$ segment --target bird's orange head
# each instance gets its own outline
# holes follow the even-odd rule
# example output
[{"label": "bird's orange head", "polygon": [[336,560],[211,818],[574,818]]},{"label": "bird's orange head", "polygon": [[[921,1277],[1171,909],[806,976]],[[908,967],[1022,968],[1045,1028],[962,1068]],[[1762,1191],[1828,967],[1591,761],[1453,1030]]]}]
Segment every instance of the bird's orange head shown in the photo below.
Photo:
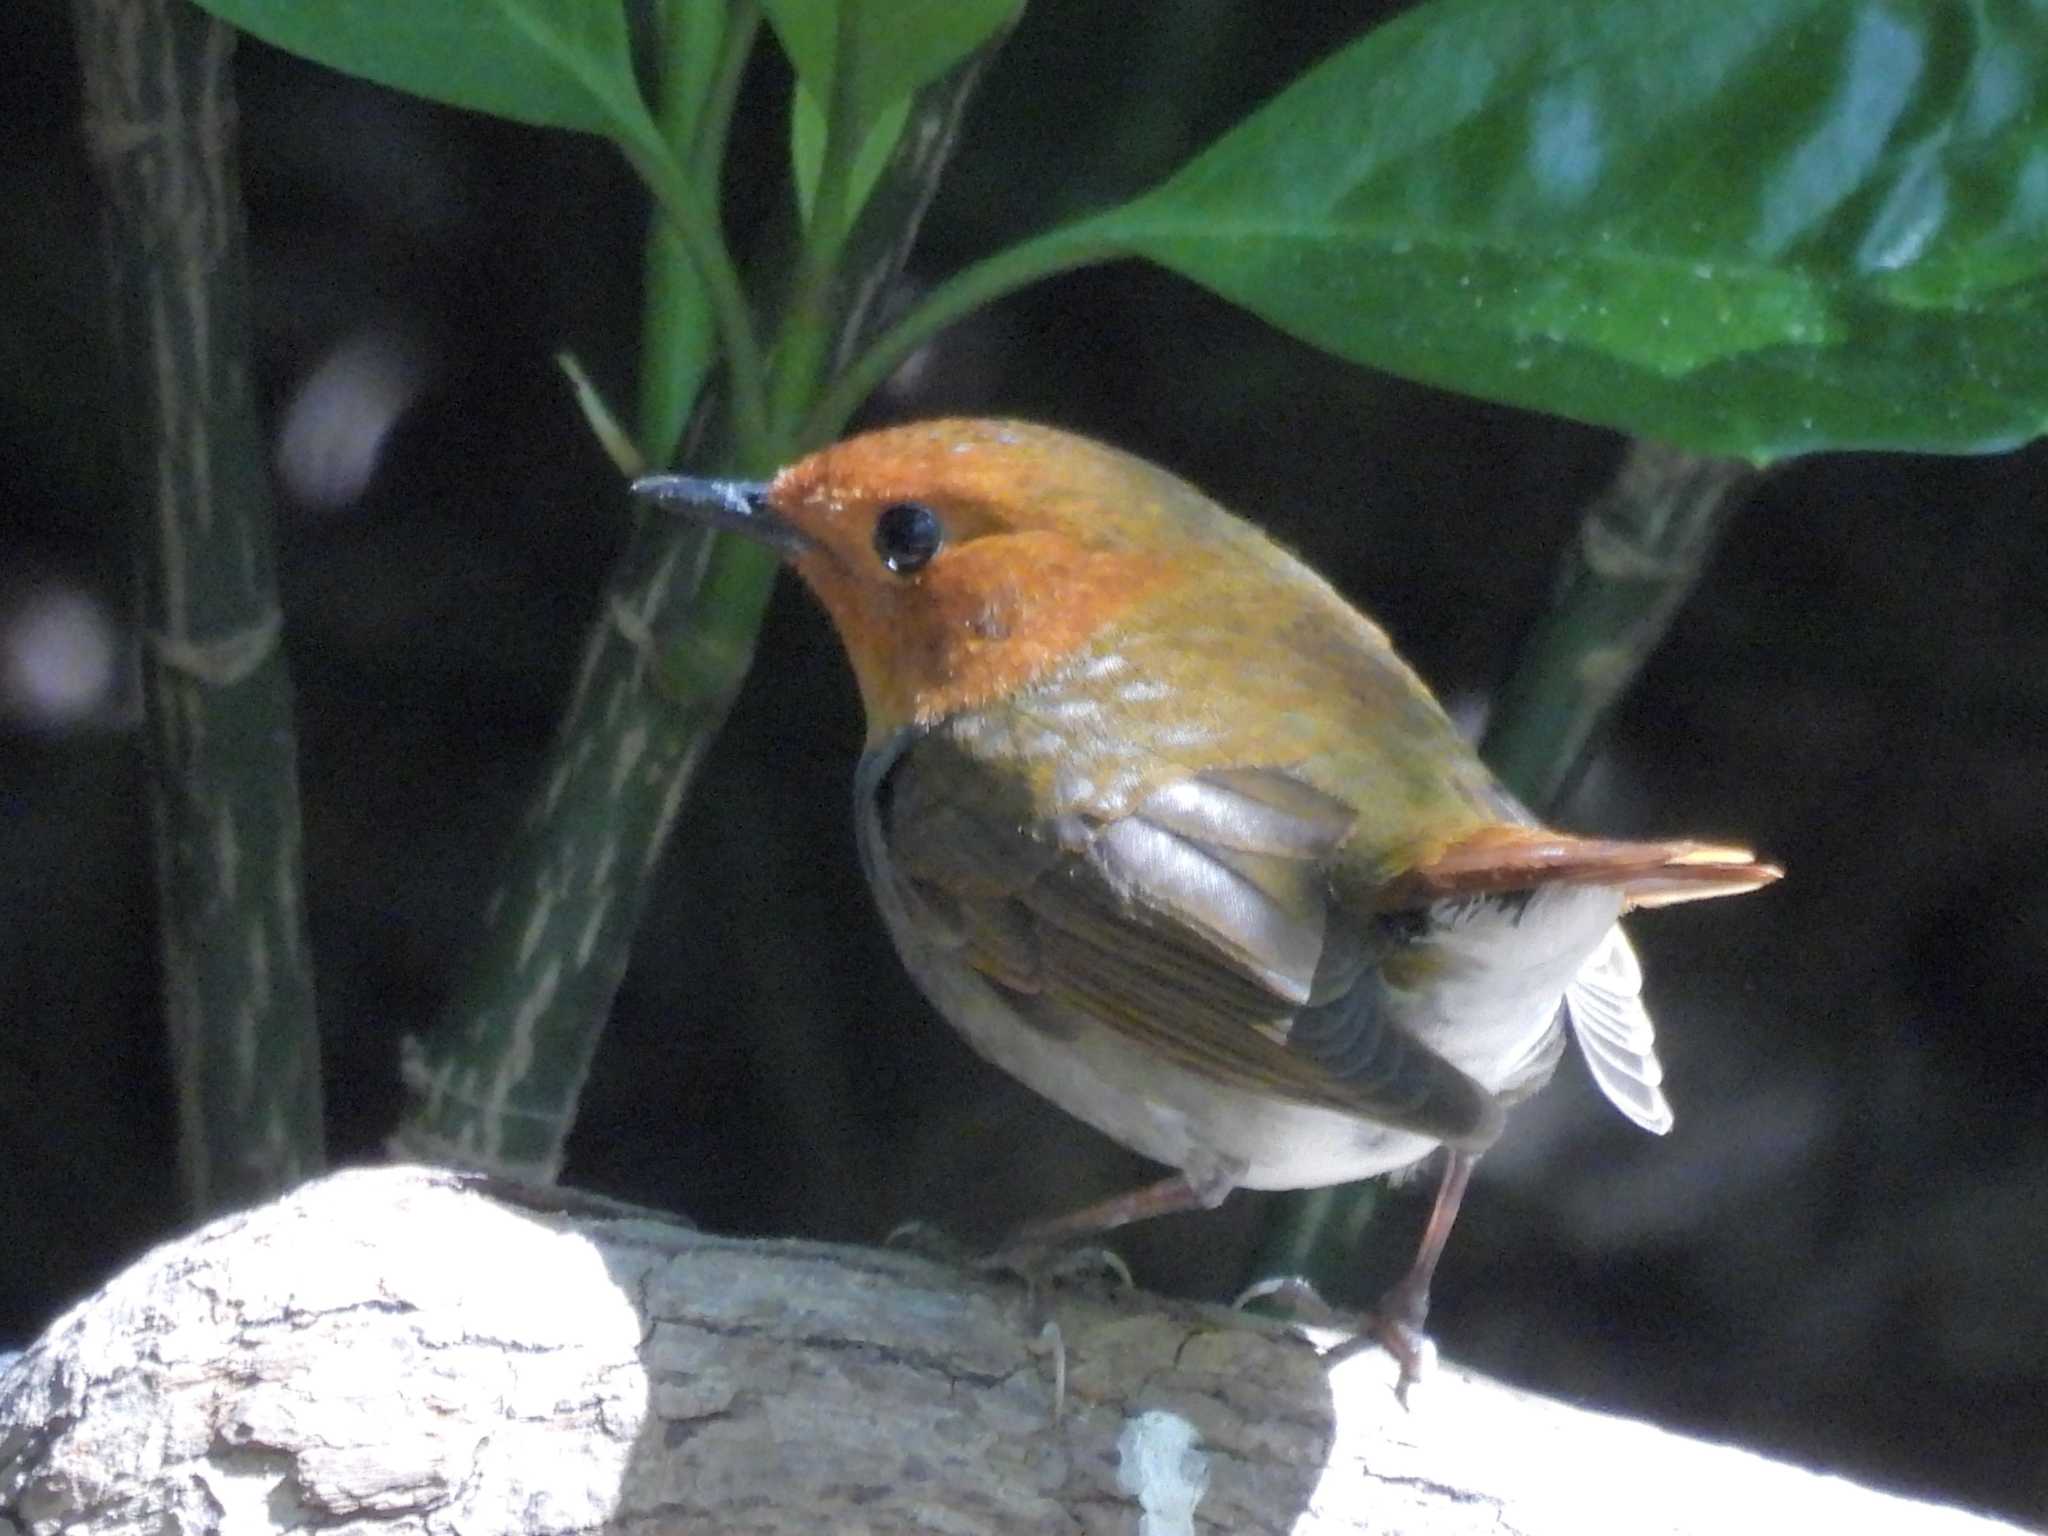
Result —
[{"label": "bird's orange head", "polygon": [[1002,697],[1050,671],[1148,596],[1213,570],[1219,555],[1251,532],[1186,483],[1138,458],[1055,429],[1008,421],[940,420],[879,431],[822,449],[763,484],[656,476],[636,483],[636,491],[713,524],[757,537],[777,548],[817,595],[837,628],[856,672],[874,736],[907,722],[928,723]]}]

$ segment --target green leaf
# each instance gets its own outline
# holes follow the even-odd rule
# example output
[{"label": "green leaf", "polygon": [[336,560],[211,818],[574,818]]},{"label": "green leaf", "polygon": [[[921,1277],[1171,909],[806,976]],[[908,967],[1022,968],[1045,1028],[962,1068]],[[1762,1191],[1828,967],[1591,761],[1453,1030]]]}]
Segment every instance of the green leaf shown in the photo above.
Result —
[{"label": "green leaf", "polygon": [[841,69],[847,70],[846,88],[851,94],[847,118],[865,146],[882,116],[985,42],[1018,8],[1022,0],[765,0],[765,11],[802,84],[818,107],[831,102]]},{"label": "green leaf", "polygon": [[1061,234],[1143,254],[1337,355],[1455,389],[1613,426],[1695,449],[1761,459],[1851,445],[1975,452],[2022,442],[2048,425],[2048,34],[2029,0],[1437,0],[1340,49],[1147,196]]},{"label": "green leaf", "polygon": [[197,0],[207,11],[271,44],[344,72],[424,97],[527,123],[598,133],[645,142],[653,130],[633,74],[623,0],[293,0]]},{"label": "green leaf", "polygon": [[[827,127],[824,112],[807,87],[798,84],[792,110],[792,163],[801,216],[808,225],[822,162]],[[911,97],[904,97],[883,111],[862,144],[852,168],[849,208],[859,210],[886,167],[910,113]]]}]

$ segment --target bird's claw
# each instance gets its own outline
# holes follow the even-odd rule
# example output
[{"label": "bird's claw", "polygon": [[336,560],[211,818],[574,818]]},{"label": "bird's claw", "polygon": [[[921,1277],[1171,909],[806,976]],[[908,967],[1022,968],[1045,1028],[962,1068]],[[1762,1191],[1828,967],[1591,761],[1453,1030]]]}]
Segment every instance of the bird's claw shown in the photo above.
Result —
[{"label": "bird's claw", "polygon": [[884,1239],[884,1247],[906,1251],[977,1274],[1013,1276],[1035,1293],[1042,1285],[1101,1276],[1112,1277],[1123,1291],[1135,1290],[1135,1281],[1125,1260],[1106,1246],[1023,1236],[1013,1238],[990,1252],[976,1254],[941,1228],[923,1220],[909,1220],[892,1229]]},{"label": "bird's claw", "polygon": [[1394,1395],[1404,1408],[1411,1408],[1410,1393],[1416,1384],[1426,1379],[1436,1368],[1437,1353],[1434,1341],[1422,1329],[1420,1312],[1405,1302],[1398,1292],[1389,1294],[1379,1310],[1365,1315],[1358,1334],[1325,1352],[1323,1360],[1330,1368],[1376,1347],[1384,1350],[1400,1367]]},{"label": "bird's claw", "polygon": [[1017,1236],[985,1255],[971,1255],[959,1241],[929,1222],[912,1219],[889,1231],[884,1246],[907,1250],[977,1275],[1009,1275],[1021,1281],[1027,1291],[1029,1315],[1038,1323],[1038,1341],[1051,1360],[1053,1375],[1053,1423],[1060,1424],[1064,1413],[1068,1369],[1066,1347],[1060,1324],[1045,1307],[1042,1288],[1062,1281],[1108,1275],[1126,1292],[1136,1287],[1127,1262],[1105,1246]]},{"label": "bird's claw", "polygon": [[1399,1364],[1399,1376],[1395,1389],[1395,1396],[1405,1410],[1411,1407],[1410,1390],[1435,1370],[1436,1348],[1433,1340],[1419,1329],[1409,1327],[1405,1323],[1382,1316],[1375,1316],[1368,1334]]},{"label": "bird's claw", "polygon": [[1113,1278],[1124,1292],[1136,1289],[1134,1279],[1126,1262],[1115,1251],[1098,1244],[1066,1244],[1041,1242],[1025,1239],[1008,1242],[992,1252],[972,1261],[971,1268],[979,1273],[1011,1274],[1035,1293],[1042,1285],[1105,1276]]},{"label": "bird's claw", "polygon": [[1239,1293],[1231,1304],[1234,1310],[1246,1310],[1256,1307],[1294,1324],[1330,1328],[1346,1328],[1348,1320],[1327,1302],[1308,1278],[1297,1273],[1270,1276],[1252,1283]]},{"label": "bird's claw", "polygon": [[883,1242],[883,1247],[909,1252],[936,1262],[967,1269],[975,1263],[974,1256],[955,1238],[933,1223],[918,1218],[900,1223],[889,1231]]},{"label": "bird's claw", "polygon": [[1053,1386],[1052,1422],[1056,1427],[1063,1421],[1067,1384],[1067,1356],[1063,1332],[1057,1319],[1047,1316],[1039,1331],[1039,1341],[1046,1346],[1052,1360]]}]

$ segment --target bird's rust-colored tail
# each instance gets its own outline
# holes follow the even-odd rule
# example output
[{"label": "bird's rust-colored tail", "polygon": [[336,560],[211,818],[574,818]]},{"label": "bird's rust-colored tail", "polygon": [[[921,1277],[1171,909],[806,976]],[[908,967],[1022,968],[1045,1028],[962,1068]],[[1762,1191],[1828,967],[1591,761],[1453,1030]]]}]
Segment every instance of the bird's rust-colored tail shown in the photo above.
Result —
[{"label": "bird's rust-colored tail", "polygon": [[1612,886],[1622,891],[1628,908],[1654,907],[1751,891],[1780,879],[1784,871],[1742,847],[1685,840],[1643,842],[1585,838],[1540,827],[1503,825],[1485,828],[1439,850],[1392,880],[1379,892],[1379,904],[1388,910],[1417,906],[1442,898],[1523,890],[1553,884]]}]

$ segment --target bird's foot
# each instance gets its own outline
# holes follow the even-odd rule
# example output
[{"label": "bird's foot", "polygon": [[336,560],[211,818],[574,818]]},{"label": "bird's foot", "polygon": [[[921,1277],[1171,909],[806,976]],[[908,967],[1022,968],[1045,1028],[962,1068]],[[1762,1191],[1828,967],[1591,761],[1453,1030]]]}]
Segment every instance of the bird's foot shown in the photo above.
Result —
[{"label": "bird's foot", "polygon": [[1370,1322],[1368,1335],[1391,1355],[1399,1365],[1399,1376],[1395,1391],[1398,1400],[1404,1408],[1410,1407],[1410,1390],[1435,1370],[1436,1350],[1434,1342],[1427,1334],[1402,1322],[1381,1316],[1374,1316]]},{"label": "bird's foot", "polygon": [[1375,1347],[1383,1348],[1400,1367],[1396,1395],[1404,1408],[1410,1407],[1409,1392],[1435,1369],[1436,1346],[1424,1330],[1428,1308],[1427,1284],[1417,1285],[1412,1274],[1387,1292],[1376,1310],[1364,1315],[1357,1335],[1325,1353],[1323,1358],[1330,1367]]},{"label": "bird's foot", "polygon": [[1433,1340],[1420,1330],[1375,1314],[1365,1314],[1360,1332],[1325,1352],[1322,1358],[1328,1368],[1376,1348],[1384,1349],[1400,1367],[1395,1395],[1404,1408],[1411,1407],[1410,1390],[1434,1371],[1436,1362],[1436,1350]]},{"label": "bird's foot", "polygon": [[885,1238],[885,1246],[906,1251],[980,1275],[1007,1275],[1022,1281],[1034,1294],[1041,1286],[1074,1280],[1105,1277],[1114,1278],[1123,1291],[1136,1288],[1126,1261],[1112,1250],[1098,1243],[1018,1234],[992,1251],[977,1253],[935,1225],[916,1219],[895,1227]]},{"label": "bird's foot", "polygon": [[978,1273],[1008,1274],[1019,1279],[1034,1293],[1043,1286],[1078,1280],[1112,1278],[1124,1292],[1135,1289],[1134,1279],[1126,1262],[1114,1250],[1097,1243],[1044,1240],[1018,1236],[991,1252],[973,1260],[970,1267]]}]

